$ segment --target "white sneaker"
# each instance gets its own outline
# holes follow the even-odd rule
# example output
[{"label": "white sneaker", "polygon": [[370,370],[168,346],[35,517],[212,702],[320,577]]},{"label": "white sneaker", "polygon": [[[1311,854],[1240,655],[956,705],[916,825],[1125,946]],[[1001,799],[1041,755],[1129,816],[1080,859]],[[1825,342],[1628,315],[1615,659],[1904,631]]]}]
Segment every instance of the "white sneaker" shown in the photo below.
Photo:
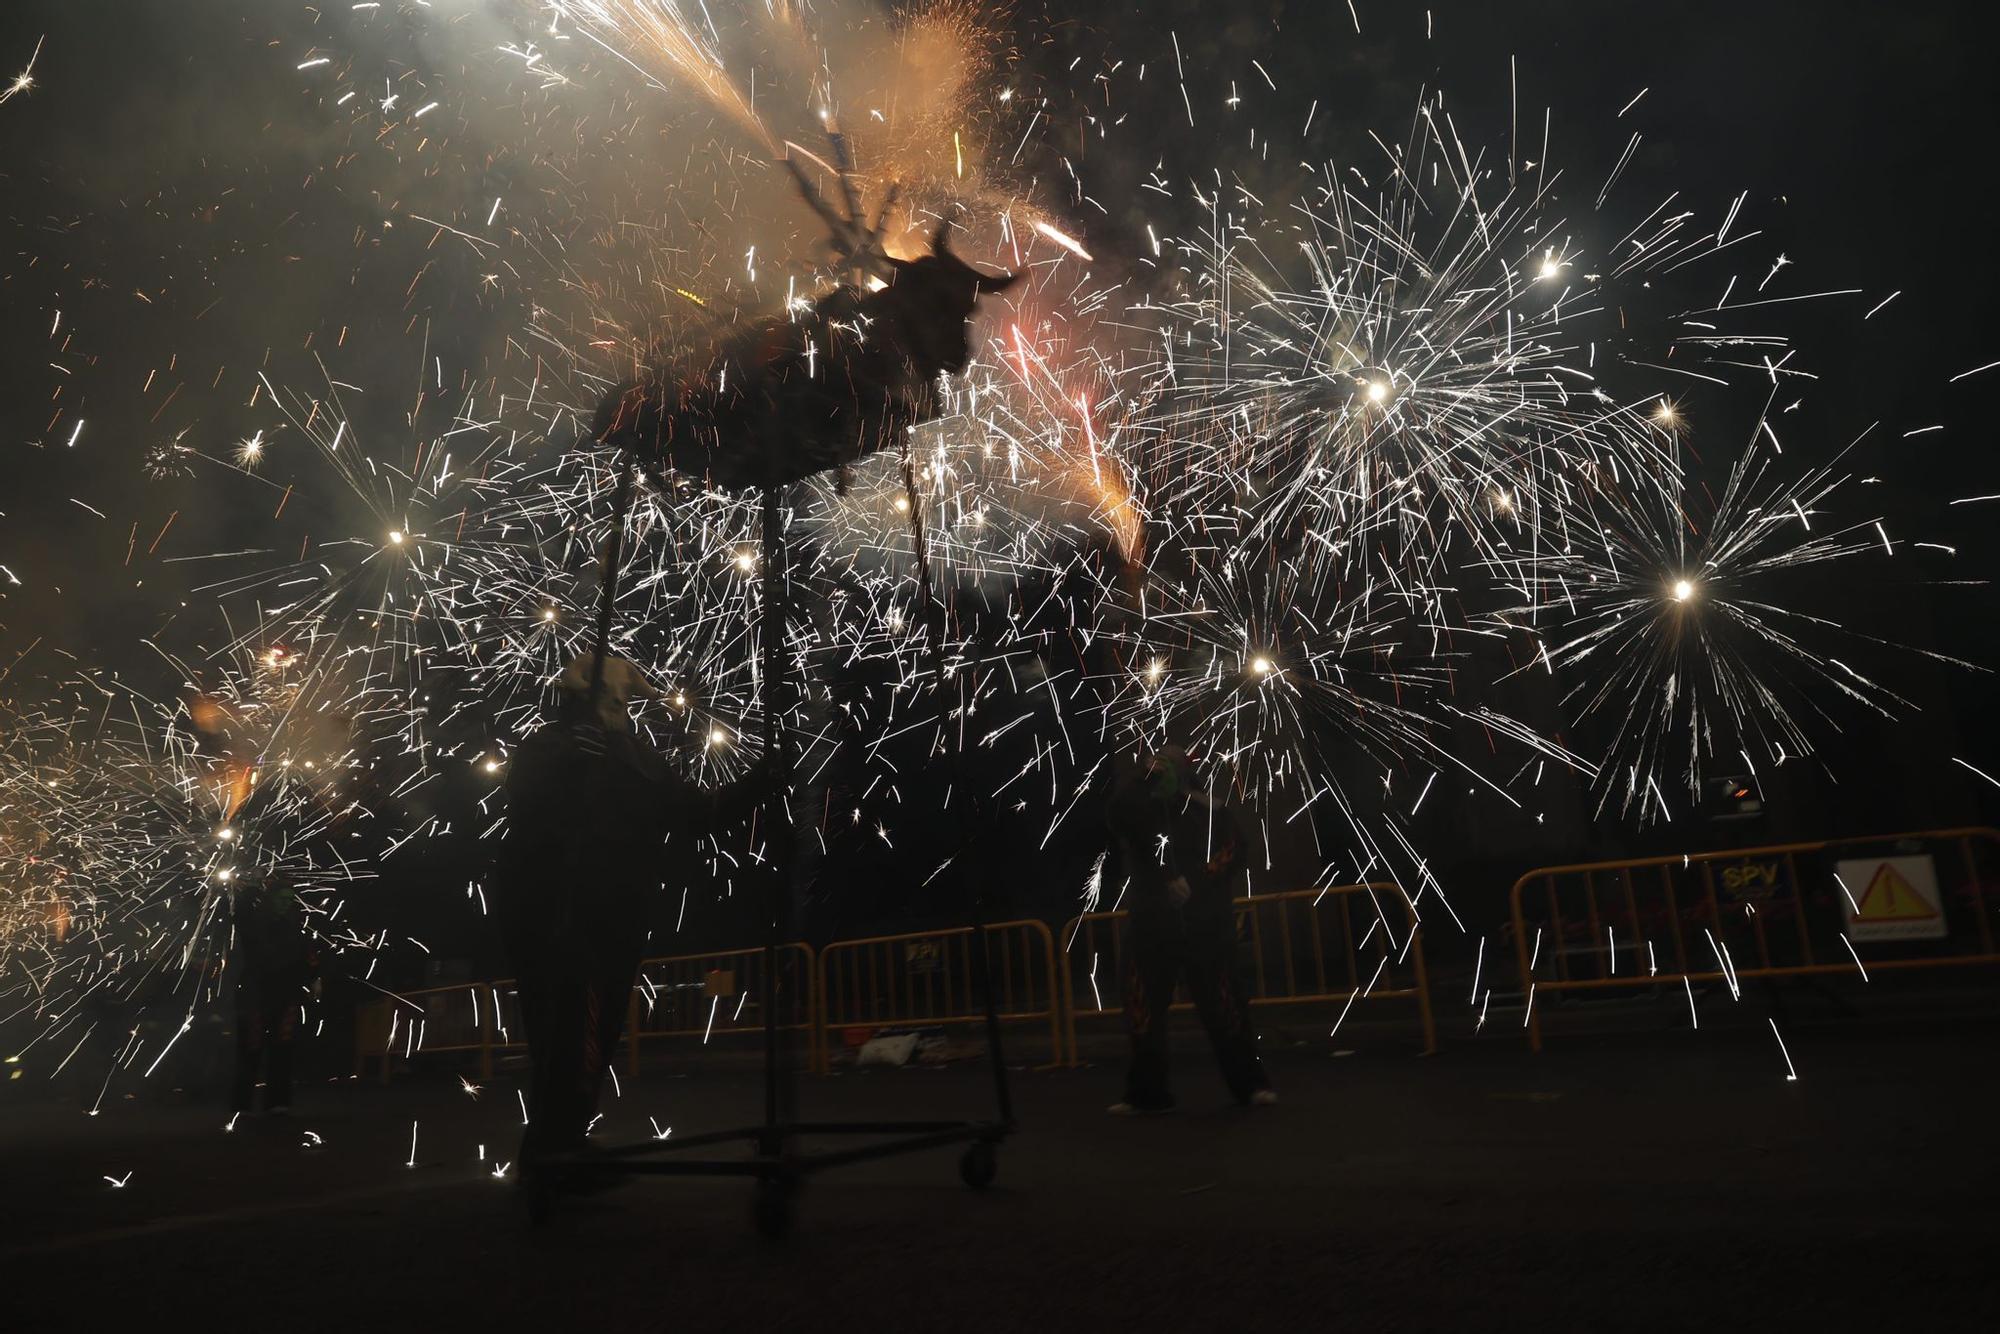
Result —
[{"label": "white sneaker", "polygon": [[1274,1089],[1266,1087],[1257,1090],[1252,1093],[1249,1100],[1251,1106],[1272,1106],[1277,1104],[1279,1100]]}]

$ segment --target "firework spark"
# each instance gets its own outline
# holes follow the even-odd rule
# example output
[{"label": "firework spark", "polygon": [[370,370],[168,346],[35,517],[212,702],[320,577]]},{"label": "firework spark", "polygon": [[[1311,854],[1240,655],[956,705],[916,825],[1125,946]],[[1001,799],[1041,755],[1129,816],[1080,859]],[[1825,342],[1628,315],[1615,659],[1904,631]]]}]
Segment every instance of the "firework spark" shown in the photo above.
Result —
[{"label": "firework spark", "polygon": [[[775,158],[789,151],[804,182],[880,232],[881,255],[908,257],[943,217],[957,218],[964,254],[1031,277],[975,325],[972,363],[936,385],[939,413],[869,460],[789,488],[791,728],[824,856],[838,832],[889,850],[960,797],[926,767],[963,745],[989,804],[1046,846],[1089,820],[1115,751],[1184,744],[1267,833],[1309,846],[1317,882],[1391,879],[1422,907],[1450,902],[1413,830],[1460,791],[1534,819],[1561,780],[1593,788],[1598,811],[1667,819],[1716,764],[1775,766],[1818,751],[1851,709],[1892,713],[1907,701],[1839,656],[1866,633],[1792,596],[1795,573],[1895,559],[1905,527],[1849,505],[1841,462],[1781,453],[1783,414],[1812,384],[1782,332],[1787,303],[1845,299],[1792,286],[1801,266],[1749,249],[1737,205],[1708,220],[1664,197],[1628,210],[1609,184],[1568,202],[1556,167],[1496,170],[1430,96],[1372,161],[1317,163],[1287,196],[1258,198],[1222,162],[1207,184],[1149,177],[1135,255],[1093,219],[1089,158],[1060,150],[1061,186],[1018,164],[1055,125],[1052,95],[1001,69],[1000,43],[973,5],[939,4],[893,19],[773,2],[724,19],[676,0],[523,0],[490,87],[442,88],[414,60],[371,65],[334,21],[278,60],[320,103],[339,143],[328,176],[364,159],[389,179],[425,182],[357,237],[354,282],[478,305],[480,338],[339,325],[291,365],[238,373],[245,416],[227,428],[161,423],[139,463],[163,487],[198,477],[207,503],[269,502],[269,539],[182,558],[207,628],[149,642],[184,690],[161,699],[86,675],[0,732],[0,990],[30,1049],[74,1052],[92,1029],[83,997],[107,992],[179,1018],[213,980],[230,886],[245,868],[281,863],[301,881],[315,934],[364,977],[401,936],[390,921],[354,922],[349,890],[417,847],[463,839],[476,862],[505,827],[499,784],[567,662],[588,648],[618,464],[587,442],[594,405],[638,367],[663,367],[683,390],[726,393],[732,329],[778,327],[857,275],[857,254],[816,227]],[[693,779],[730,779],[756,761],[768,705],[757,506],[681,476],[644,487],[628,514],[612,646],[660,689],[634,720]],[[719,897],[768,855],[757,834],[734,832],[688,853]],[[1092,134],[1153,160],[1144,125],[1090,115]],[[519,124],[503,152],[474,152],[454,124]],[[1147,66],[1119,59],[1091,80],[1107,107]],[[61,311],[50,321],[51,365],[80,370]],[[469,161],[534,163],[504,188]],[[46,435],[79,441],[70,395]],[[158,1045],[118,1053],[135,1074],[164,1056]],[[40,42],[0,103],[32,89]],[[687,132],[654,109],[710,110]],[[430,1016],[397,1014],[413,1051]]]},{"label": "firework spark", "polygon": [[25,67],[0,92],[0,106],[8,101],[31,90],[35,84],[34,69],[46,39],[45,36],[38,39]]}]

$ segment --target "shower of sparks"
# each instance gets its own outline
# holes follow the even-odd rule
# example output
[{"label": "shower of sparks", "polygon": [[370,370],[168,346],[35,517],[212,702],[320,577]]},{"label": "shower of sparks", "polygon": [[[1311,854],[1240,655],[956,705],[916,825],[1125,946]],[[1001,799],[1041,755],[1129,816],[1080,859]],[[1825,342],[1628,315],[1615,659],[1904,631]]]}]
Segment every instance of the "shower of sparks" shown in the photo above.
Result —
[{"label": "shower of sparks", "polygon": [[[287,871],[327,962],[368,984],[385,956],[415,948],[393,911],[364,920],[360,891],[425,848],[479,863],[505,830],[505,757],[538,726],[555,677],[589,644],[618,461],[579,444],[606,393],[670,347],[691,379],[729,328],[803,309],[850,276],[773,161],[795,139],[827,191],[867,191],[890,253],[907,259],[952,215],[961,255],[1030,278],[980,311],[970,366],[939,384],[945,410],[889,450],[789,489],[791,732],[801,750],[799,804],[885,852],[950,805],[931,762],[961,744],[997,760],[983,797],[1041,848],[1100,819],[1112,752],[1177,743],[1267,831],[1289,827],[1320,861],[1318,885],[1390,881],[1421,911],[1451,906],[1415,831],[1450,800],[1480,801],[1531,824],[1572,784],[1630,821],[1671,819],[1718,765],[1774,767],[1817,754],[1849,707],[1890,714],[1907,702],[1839,656],[1869,634],[1793,597],[1798,570],[1898,559],[1878,512],[1851,509],[1842,459],[1798,464],[1780,442],[1786,412],[1813,386],[1778,322],[1800,303],[1840,304],[1749,244],[1735,206],[1703,218],[1670,187],[1628,208],[1609,186],[1569,196],[1553,163],[1515,181],[1427,94],[1404,132],[1360,162],[1314,162],[1288,197],[1258,198],[1221,162],[1208,180],[1147,179],[1144,240],[1099,266],[1084,161],[1062,202],[1020,162],[1054,128],[1047,96],[993,76],[1000,42],[957,2],[821,39],[805,6],[769,0],[730,20],[677,0],[518,0],[492,88],[429,86],[410,61],[392,84],[339,34],[376,18],[364,5],[274,62],[321,106],[340,146],[329,174],[359,158],[430,181],[469,120],[514,120],[548,177],[520,190],[472,172],[459,201],[386,216],[357,247],[357,281],[479,302],[493,313],[487,351],[408,331],[409,363],[389,376],[399,331],[332,326],[293,367],[217,370],[257,424],[224,435],[169,418],[133,445],[135,465],[161,485],[199,484],[263,538],[189,555],[190,610],[145,643],[186,689],[163,699],[92,671],[0,719],[0,1021],[24,1032],[8,1050],[75,1051],[91,1036],[95,995],[143,1008],[164,1035],[107,1055],[111,1075],[143,1076],[225,975],[230,897],[247,869]],[[630,511],[612,643],[659,689],[634,724],[698,783],[735,779],[760,760],[766,707],[758,505],[685,477],[644,485]],[[600,102],[629,124],[694,98],[706,136],[678,156],[608,154]],[[720,834],[680,853],[720,899],[768,857],[756,827]],[[407,1049],[479,1021],[476,1001],[393,1006]],[[1096,97],[1115,98],[1147,65],[1124,59],[1092,73]],[[172,516],[132,525],[129,565],[168,542]],[[1118,120],[1128,151],[1152,161],[1144,125]],[[79,443],[69,398],[45,435]],[[51,364],[77,334],[51,310]],[[32,89],[40,42],[0,103]],[[637,173],[633,187],[600,199],[584,184]],[[1376,919],[1399,949],[1410,937],[1399,909]],[[925,652],[933,626],[942,636],[943,690]]]},{"label": "shower of sparks", "polygon": [[[664,90],[676,85],[693,88],[735,121],[739,128],[751,134],[768,154],[776,156],[778,147],[728,69],[711,35],[706,35],[677,0],[553,0],[551,7],[558,15],[572,19],[589,39]],[[775,22],[791,8],[782,3],[767,9]]]}]

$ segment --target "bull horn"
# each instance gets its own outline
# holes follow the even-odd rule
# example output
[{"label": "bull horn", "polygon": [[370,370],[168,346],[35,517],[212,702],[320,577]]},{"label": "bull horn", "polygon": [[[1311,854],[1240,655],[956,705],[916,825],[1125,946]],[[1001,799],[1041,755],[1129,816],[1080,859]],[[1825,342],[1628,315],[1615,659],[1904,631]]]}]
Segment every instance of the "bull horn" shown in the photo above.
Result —
[{"label": "bull horn", "polygon": [[950,255],[949,237],[956,224],[956,209],[954,205],[941,217],[932,237],[931,246],[933,253],[941,255]]},{"label": "bull horn", "polygon": [[997,294],[1005,291],[1014,285],[1022,276],[1019,272],[994,275],[979,274],[976,279],[976,290],[981,294]]}]

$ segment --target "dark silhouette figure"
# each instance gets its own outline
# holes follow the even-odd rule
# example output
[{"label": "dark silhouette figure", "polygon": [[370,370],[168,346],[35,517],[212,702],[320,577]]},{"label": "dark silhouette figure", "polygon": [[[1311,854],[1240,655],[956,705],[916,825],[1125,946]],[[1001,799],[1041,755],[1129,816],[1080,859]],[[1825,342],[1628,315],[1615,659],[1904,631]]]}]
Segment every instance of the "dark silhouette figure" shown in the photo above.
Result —
[{"label": "dark silhouette figure", "polygon": [[627,702],[655,693],[629,661],[608,658],[596,712],[589,708],[591,658],[586,654],[564,672],[555,720],[528,739],[508,761],[509,826],[495,873],[495,908],[519,991],[532,1066],[528,1118],[520,1157],[524,1179],[549,1155],[580,1151],[597,1112],[602,1080],[623,1028],[648,930],[650,901],[678,855],[691,856],[694,840],[745,813],[755,802],[756,774],[720,788],[703,788],[674,776],[659,753],[632,733]]},{"label": "dark silhouette figure", "polygon": [[1169,1079],[1169,1011],[1177,984],[1184,980],[1210,1039],[1225,1083],[1240,1104],[1276,1101],[1257,1050],[1233,907],[1234,888],[1243,870],[1244,836],[1227,809],[1198,788],[1187,757],[1174,749],[1148,756],[1140,771],[1123,778],[1112,795],[1111,825],[1122,872],[1129,876],[1130,944],[1125,980],[1125,1008],[1133,1047],[1125,1099],[1110,1109],[1117,1114],[1163,1112],[1175,1106]]},{"label": "dark silhouette figure", "polygon": [[275,871],[238,890],[231,907],[237,967],[236,994],[236,1056],[231,1108],[240,1114],[253,1111],[259,1074],[263,1078],[265,1110],[275,1114],[288,1114],[292,1099],[293,1039],[304,992],[315,974],[317,959],[297,895],[284,874]]}]

